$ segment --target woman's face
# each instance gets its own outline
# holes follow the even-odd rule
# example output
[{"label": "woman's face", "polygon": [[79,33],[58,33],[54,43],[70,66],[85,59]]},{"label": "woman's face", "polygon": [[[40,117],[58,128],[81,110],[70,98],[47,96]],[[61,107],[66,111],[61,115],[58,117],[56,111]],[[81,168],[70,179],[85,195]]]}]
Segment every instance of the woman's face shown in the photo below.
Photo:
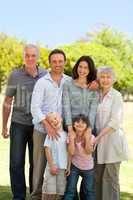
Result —
[{"label": "woman's face", "polygon": [[89,68],[88,63],[85,61],[81,61],[78,66],[77,71],[79,78],[86,78],[88,75],[90,71]]},{"label": "woman's face", "polygon": [[111,88],[113,84],[113,79],[111,74],[109,73],[101,73],[99,79],[100,84],[101,88],[102,88],[107,90]]}]

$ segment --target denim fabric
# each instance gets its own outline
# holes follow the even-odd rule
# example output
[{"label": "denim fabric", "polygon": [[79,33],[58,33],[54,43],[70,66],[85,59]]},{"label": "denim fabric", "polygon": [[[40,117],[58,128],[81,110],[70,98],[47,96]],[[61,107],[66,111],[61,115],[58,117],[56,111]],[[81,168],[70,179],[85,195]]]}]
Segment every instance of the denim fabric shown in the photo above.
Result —
[{"label": "denim fabric", "polygon": [[11,123],[10,132],[10,171],[11,187],[13,195],[13,200],[25,200],[26,194],[25,172],[25,158],[26,146],[28,143],[29,159],[29,166],[30,164],[29,173],[29,182],[30,192],[32,192],[32,184],[33,164],[33,126],[25,125],[24,125],[14,122]]},{"label": "denim fabric", "polygon": [[69,177],[68,177],[66,189],[64,196],[64,200],[73,200],[75,193],[77,185],[78,180],[79,178],[79,174],[82,178],[82,182],[83,186],[82,188],[84,193],[84,200],[95,200],[94,183],[94,172],[93,168],[92,170],[81,170],[76,167],[73,164],[71,167],[71,173]]}]

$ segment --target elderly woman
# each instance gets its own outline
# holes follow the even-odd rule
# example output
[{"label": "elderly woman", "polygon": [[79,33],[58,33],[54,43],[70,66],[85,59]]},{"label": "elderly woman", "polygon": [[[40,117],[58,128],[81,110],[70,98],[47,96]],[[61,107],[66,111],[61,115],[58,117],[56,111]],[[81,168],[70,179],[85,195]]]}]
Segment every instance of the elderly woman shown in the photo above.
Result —
[{"label": "elderly woman", "polygon": [[119,175],[120,165],[121,161],[128,159],[128,152],[126,139],[124,135],[122,127],[123,109],[123,102],[121,94],[112,87],[116,79],[113,69],[109,67],[99,67],[97,76],[100,84],[100,100],[97,112],[96,121],[97,135],[95,143],[95,147],[97,144],[97,154],[96,177],[96,200],[119,200],[120,196],[119,195],[120,191],[119,182]]}]

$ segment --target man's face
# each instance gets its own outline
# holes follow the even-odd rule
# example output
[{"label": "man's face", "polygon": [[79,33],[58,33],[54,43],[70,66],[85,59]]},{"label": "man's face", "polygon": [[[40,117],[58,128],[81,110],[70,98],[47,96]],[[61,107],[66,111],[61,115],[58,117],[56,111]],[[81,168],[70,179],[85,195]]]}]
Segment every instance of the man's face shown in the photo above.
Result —
[{"label": "man's face", "polygon": [[37,60],[37,52],[35,48],[26,48],[24,54],[24,62],[26,66],[26,67],[31,68],[34,66],[36,66]]},{"label": "man's face", "polygon": [[63,73],[64,69],[65,62],[64,57],[62,54],[58,53],[51,55],[50,60],[49,62],[51,67],[51,71],[58,74]]}]

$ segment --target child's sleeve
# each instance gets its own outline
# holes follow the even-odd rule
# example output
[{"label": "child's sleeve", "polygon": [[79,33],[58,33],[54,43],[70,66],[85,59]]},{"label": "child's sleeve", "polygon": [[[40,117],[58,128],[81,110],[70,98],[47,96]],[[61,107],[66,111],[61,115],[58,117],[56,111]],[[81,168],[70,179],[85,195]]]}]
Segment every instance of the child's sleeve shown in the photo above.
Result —
[{"label": "child's sleeve", "polygon": [[49,138],[48,135],[47,135],[44,142],[44,147],[48,147],[51,148],[52,147],[52,143],[53,143],[52,139]]}]

